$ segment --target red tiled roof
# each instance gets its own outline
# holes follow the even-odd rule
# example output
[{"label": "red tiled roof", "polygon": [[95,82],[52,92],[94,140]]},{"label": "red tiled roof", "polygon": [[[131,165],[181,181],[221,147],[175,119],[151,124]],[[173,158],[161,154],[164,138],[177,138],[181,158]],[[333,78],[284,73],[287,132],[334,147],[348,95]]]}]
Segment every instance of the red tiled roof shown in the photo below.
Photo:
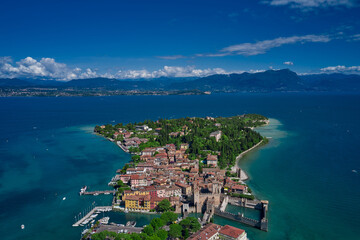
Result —
[{"label": "red tiled roof", "polygon": [[141,180],[145,178],[143,175],[139,175],[135,174],[133,175],[131,175],[131,180]]},{"label": "red tiled roof", "polygon": [[170,198],[163,197],[151,196],[151,200],[149,201],[154,202],[159,202],[165,199],[169,199]]},{"label": "red tiled roof", "polygon": [[233,189],[240,190],[245,190],[246,187],[243,185],[234,185],[230,187]]},{"label": "red tiled roof", "polygon": [[217,161],[218,159],[219,158],[215,155],[210,155],[210,153],[207,157],[207,160],[210,161]]},{"label": "red tiled roof", "polygon": [[205,240],[210,238],[216,234],[217,234],[221,226],[216,224],[210,223],[203,228],[198,231],[189,237],[187,240]]},{"label": "red tiled roof", "polygon": [[175,185],[176,185],[180,187],[185,188],[190,187],[190,185],[185,184],[176,182]]},{"label": "red tiled roof", "polygon": [[224,226],[223,226],[219,232],[221,234],[229,236],[233,238],[237,238],[246,231],[243,230],[232,226],[226,225]]}]

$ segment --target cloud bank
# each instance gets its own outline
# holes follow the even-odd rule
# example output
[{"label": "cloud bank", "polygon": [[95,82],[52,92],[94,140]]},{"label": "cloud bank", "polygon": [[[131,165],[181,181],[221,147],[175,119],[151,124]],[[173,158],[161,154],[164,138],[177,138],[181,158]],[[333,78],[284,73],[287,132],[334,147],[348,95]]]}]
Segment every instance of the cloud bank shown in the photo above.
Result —
[{"label": "cloud bank", "polygon": [[198,54],[195,56],[202,57],[217,57],[233,55],[253,56],[255,55],[264,54],[271,49],[286,45],[299,43],[316,42],[326,43],[332,40],[329,36],[325,35],[305,35],[303,36],[281,37],[270,40],[266,40],[260,41],[253,43],[243,43],[226,47],[222,49],[218,53],[212,54]]},{"label": "cloud bank", "polygon": [[355,74],[359,74],[360,72],[360,66],[353,66],[347,67],[343,65],[340,65],[336,66],[331,66],[319,69],[324,73],[346,73],[351,74],[351,73]]},{"label": "cloud bank", "polygon": [[220,68],[216,68],[198,69],[192,66],[181,67],[171,66],[165,66],[161,69],[153,71],[141,70],[134,70],[120,71],[114,75],[117,78],[123,79],[148,78],[171,77],[199,77],[206,76],[214,74],[225,74],[226,72],[224,69]]},{"label": "cloud bank", "polygon": [[87,78],[96,77],[97,73],[89,68],[84,70],[78,68],[70,69],[66,64],[57,62],[52,58],[42,58],[38,61],[31,57],[27,57],[19,61],[14,64],[10,57],[0,57],[0,78],[31,78],[50,79],[65,80],[69,80],[77,78]]},{"label": "cloud bank", "polygon": [[290,66],[294,65],[294,63],[290,61],[283,62],[284,65],[292,65]]},{"label": "cloud bank", "polygon": [[[251,43],[251,42],[232,45],[224,48],[214,53],[202,53],[196,54],[189,56],[180,55],[166,56],[158,56],[158,58],[169,60],[174,60],[182,58],[210,57],[221,57],[238,55],[245,56],[252,56],[259,55],[267,53],[271,49],[280,47],[284,45],[300,44],[311,43],[325,43],[329,42],[333,40],[345,40],[349,42],[360,41],[360,34],[346,35],[342,32],[338,32],[334,34],[311,34],[299,36],[284,37],[280,37],[268,40],[264,40]],[[289,65],[293,65],[292,62],[284,62],[284,64]]]},{"label": "cloud bank", "polygon": [[92,69],[70,68],[66,64],[57,62],[52,58],[42,58],[38,61],[31,57],[27,57],[15,63],[14,64],[10,57],[0,57],[0,78],[28,78],[51,79],[67,81],[67,80],[78,79],[101,77],[123,79],[153,78],[164,77],[200,77],[215,74],[223,74],[227,72],[221,68],[213,68],[199,69],[192,66],[181,67],[173,66],[165,66],[159,70],[149,71],[144,69],[140,70],[133,70],[119,71],[115,73],[103,73],[101,74]]},{"label": "cloud bank", "polygon": [[324,8],[340,6],[348,7],[352,7],[356,6],[354,0],[267,0],[269,1],[264,1],[262,2],[273,6],[289,6],[292,8],[310,9],[317,8]]}]

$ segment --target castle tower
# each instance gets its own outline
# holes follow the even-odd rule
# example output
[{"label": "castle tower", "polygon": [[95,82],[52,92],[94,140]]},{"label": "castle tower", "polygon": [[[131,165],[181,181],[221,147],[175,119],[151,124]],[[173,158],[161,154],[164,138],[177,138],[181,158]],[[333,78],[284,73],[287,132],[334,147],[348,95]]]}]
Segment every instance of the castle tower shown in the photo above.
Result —
[{"label": "castle tower", "polygon": [[212,193],[214,200],[214,205],[216,206],[220,205],[221,188],[221,186],[218,182],[214,182],[212,185]]},{"label": "castle tower", "polygon": [[219,183],[215,182],[213,183],[212,184],[212,194],[215,194],[213,195],[217,194],[221,194],[221,187]]},{"label": "castle tower", "polygon": [[194,184],[193,185],[193,203],[196,209],[196,212],[201,212],[200,200],[200,196],[199,187],[196,183]]}]

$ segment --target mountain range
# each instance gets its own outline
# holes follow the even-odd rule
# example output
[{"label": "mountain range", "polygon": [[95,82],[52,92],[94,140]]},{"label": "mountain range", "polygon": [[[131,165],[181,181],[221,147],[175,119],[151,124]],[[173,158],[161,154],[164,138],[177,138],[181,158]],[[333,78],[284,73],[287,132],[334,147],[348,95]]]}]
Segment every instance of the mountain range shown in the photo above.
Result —
[{"label": "mountain range", "polygon": [[341,74],[323,74],[299,75],[288,69],[281,70],[270,70],[263,72],[254,73],[228,74],[218,74],[205,77],[195,78],[168,78],[164,77],[155,79],[121,80],[106,78],[77,79],[65,82],[64,81],[29,79],[0,79],[0,88],[23,88],[25,87],[32,88],[36,87],[41,88],[48,88],[67,89],[71,88],[84,90],[88,89],[93,90],[118,90],[129,91],[133,90],[156,91],[183,90],[195,90],[215,92],[275,92],[306,91],[333,91],[360,92],[360,75],[352,74],[353,75]]}]

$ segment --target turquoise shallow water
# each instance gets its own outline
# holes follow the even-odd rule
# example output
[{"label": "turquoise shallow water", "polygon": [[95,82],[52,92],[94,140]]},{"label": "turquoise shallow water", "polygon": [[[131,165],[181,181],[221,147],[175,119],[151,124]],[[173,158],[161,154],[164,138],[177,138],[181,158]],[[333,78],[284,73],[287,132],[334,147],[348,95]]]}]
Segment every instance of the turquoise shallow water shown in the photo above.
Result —
[{"label": "turquoise shallow water", "polygon": [[[81,230],[71,227],[75,215],[95,202],[99,205],[111,203],[111,196],[83,197],[78,196],[79,188],[85,184],[94,189],[105,189],[116,169],[120,167],[131,158],[110,142],[91,133],[93,125],[113,122],[131,122],[162,117],[173,118],[189,116],[228,116],[245,113],[260,113],[272,118],[271,125],[257,130],[263,134],[272,138],[269,144],[247,154],[240,163],[241,167],[247,171],[250,177],[249,184],[258,197],[270,200],[270,231],[266,233],[219,218],[214,221],[223,224],[231,224],[246,229],[251,239],[331,239],[338,238],[357,239],[360,233],[359,221],[360,180],[359,145],[360,95],[246,94],[242,95],[179,96],[127,96],[96,98],[0,98],[0,233],[3,239],[79,239]],[[152,216],[111,214],[111,220],[120,222],[129,219],[138,218],[139,223],[146,224]],[[25,224],[25,230],[20,230],[20,224]],[[61,200],[66,195],[66,201]]]}]

